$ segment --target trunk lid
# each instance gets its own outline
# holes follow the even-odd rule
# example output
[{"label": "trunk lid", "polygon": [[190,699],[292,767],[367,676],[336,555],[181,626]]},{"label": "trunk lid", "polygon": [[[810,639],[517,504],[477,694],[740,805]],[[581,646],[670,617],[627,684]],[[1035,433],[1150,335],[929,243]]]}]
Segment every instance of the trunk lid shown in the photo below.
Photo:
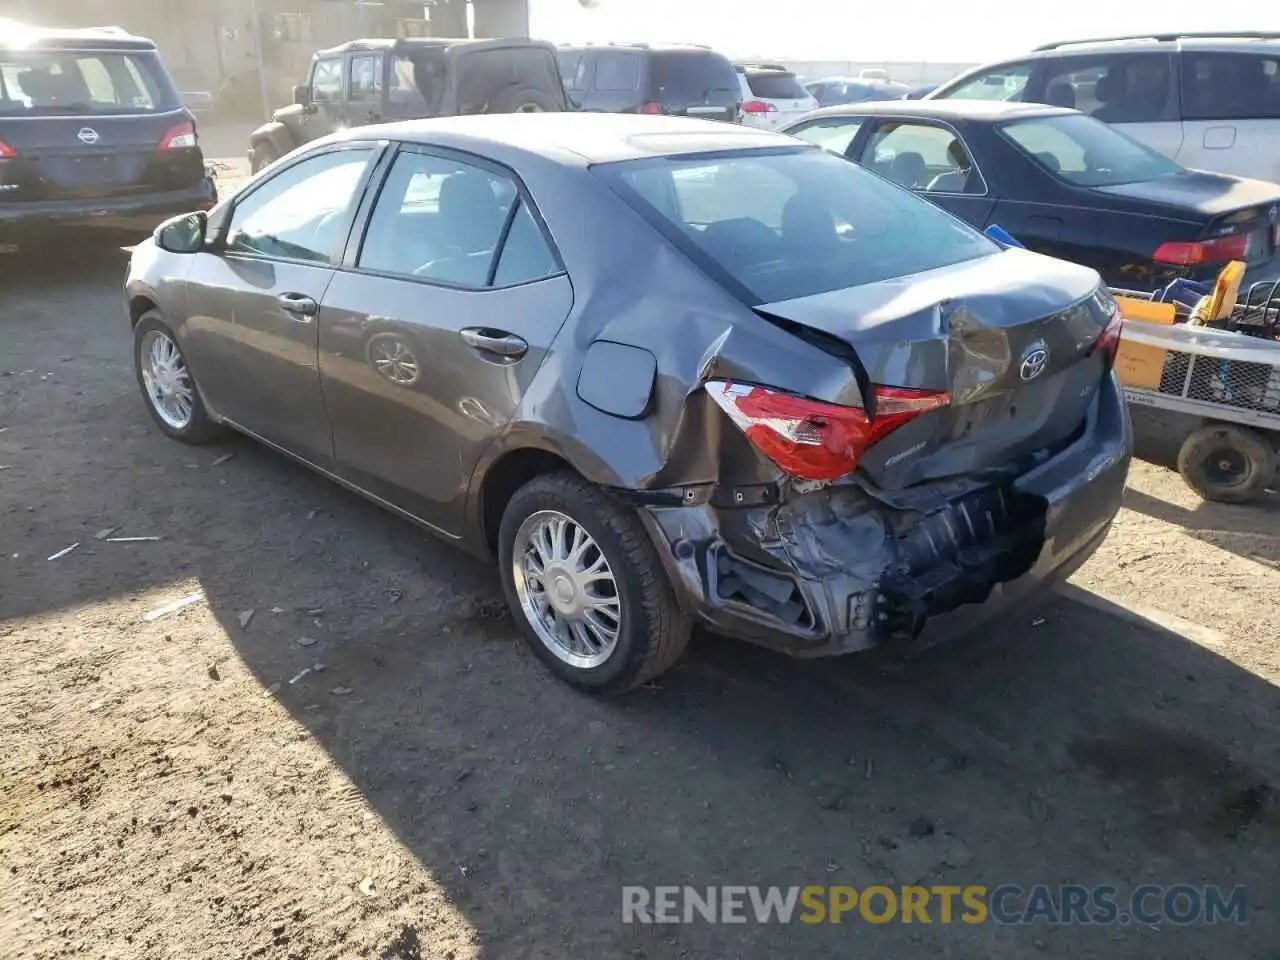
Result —
[{"label": "trunk lid", "polygon": [[1207,220],[1224,216],[1246,208],[1262,207],[1264,214],[1271,205],[1280,204],[1280,187],[1272,183],[1204,172],[1188,170],[1183,172],[1132,183],[1093,187],[1088,189],[1109,197],[1173,209],[1173,213],[1181,212],[1184,219]]},{"label": "trunk lid", "polygon": [[870,395],[870,384],[951,393],[951,404],[913,419],[867,450],[859,464],[876,486],[890,490],[960,474],[998,474],[1067,442],[1081,428],[1106,369],[1104,359],[1091,349],[1111,318],[1111,302],[1092,270],[1020,250],[1007,251],[920,274],[756,307],[758,313],[821,331],[850,345],[857,357],[863,396]]},{"label": "trunk lid", "polygon": [[181,110],[141,115],[105,116],[66,115],[12,118],[0,116],[0,138],[14,154],[0,165],[0,202],[46,201],[107,198],[142,193],[178,190],[198,185],[205,174],[203,159],[198,147],[182,147],[160,151],[160,144],[173,129],[191,121],[188,112]]}]

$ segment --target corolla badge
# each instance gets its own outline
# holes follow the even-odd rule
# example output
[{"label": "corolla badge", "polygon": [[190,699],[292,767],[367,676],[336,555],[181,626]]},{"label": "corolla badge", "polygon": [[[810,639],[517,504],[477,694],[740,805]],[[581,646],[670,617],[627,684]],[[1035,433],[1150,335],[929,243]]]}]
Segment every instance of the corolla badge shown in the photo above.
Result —
[{"label": "corolla badge", "polygon": [[1030,381],[1041,375],[1046,368],[1049,360],[1049,352],[1047,344],[1042,340],[1037,340],[1024,349],[1020,359],[1019,375],[1022,381]]},{"label": "corolla badge", "polygon": [[99,141],[100,137],[99,133],[94,129],[89,127],[85,127],[78,130],[77,137],[84,143],[90,145],[95,144]]}]

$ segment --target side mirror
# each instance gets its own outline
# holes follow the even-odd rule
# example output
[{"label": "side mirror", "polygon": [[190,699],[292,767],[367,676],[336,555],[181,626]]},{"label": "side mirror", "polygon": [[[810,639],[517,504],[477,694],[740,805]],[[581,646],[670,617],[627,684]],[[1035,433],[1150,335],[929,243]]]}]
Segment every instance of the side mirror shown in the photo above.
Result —
[{"label": "side mirror", "polygon": [[310,85],[296,85],[293,90],[293,99],[295,104],[305,107],[310,107],[312,104],[312,95]]},{"label": "side mirror", "polygon": [[154,235],[156,245],[161,249],[171,253],[182,254],[194,254],[204,248],[208,230],[208,215],[203,210],[168,220],[157,229]]}]

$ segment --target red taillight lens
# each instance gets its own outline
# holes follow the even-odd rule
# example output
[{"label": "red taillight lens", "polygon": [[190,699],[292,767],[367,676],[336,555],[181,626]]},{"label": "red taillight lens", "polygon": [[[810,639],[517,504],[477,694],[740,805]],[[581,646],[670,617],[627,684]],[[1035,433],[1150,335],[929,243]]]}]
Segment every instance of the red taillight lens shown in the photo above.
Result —
[{"label": "red taillight lens", "polygon": [[175,127],[168,131],[159,143],[159,150],[165,150],[197,147],[198,141],[194,125],[189,122]]},{"label": "red taillight lens", "polygon": [[1117,305],[1106,327],[1095,342],[1094,349],[1103,352],[1108,368],[1114,362],[1120,343],[1123,325],[1122,313]]},{"label": "red taillight lens", "polygon": [[704,384],[708,393],[747,437],[751,444],[787,474],[806,480],[833,480],[853,472],[864,452],[893,431],[923,413],[946,405],[951,401],[948,393],[879,386],[874,389],[874,413],[869,418],[865,409],[835,405],[760,386],[713,380]]},{"label": "red taillight lens", "polygon": [[661,114],[663,111],[660,103],[655,102],[648,102],[643,104],[640,110],[641,114],[654,115]]},{"label": "red taillight lens", "polygon": [[15,157],[17,155],[15,151],[2,141],[0,141],[0,159],[6,159]]},{"label": "red taillight lens", "polygon": [[751,100],[743,103],[741,108],[744,113],[758,115],[776,112],[776,106],[770,103],[757,100]]},{"label": "red taillight lens", "polygon": [[1238,234],[1230,236],[1195,242],[1167,242],[1160,245],[1151,257],[1155,262],[1183,266],[1193,266],[1212,263],[1224,263],[1229,261],[1247,259],[1250,245],[1248,234]]}]

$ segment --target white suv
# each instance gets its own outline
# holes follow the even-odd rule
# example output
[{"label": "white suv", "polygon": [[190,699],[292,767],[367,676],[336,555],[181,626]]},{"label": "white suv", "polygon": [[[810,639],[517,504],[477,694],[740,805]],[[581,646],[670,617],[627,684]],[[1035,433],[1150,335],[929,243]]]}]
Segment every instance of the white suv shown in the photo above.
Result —
[{"label": "white suv", "polygon": [[819,107],[819,103],[802,85],[795,74],[783,66],[775,64],[735,63],[742,95],[741,120],[744,124],[771,130],[778,129]]},{"label": "white suv", "polygon": [[1101,119],[1190,168],[1280,182],[1280,33],[1174,34],[1059,43],[1039,47],[1028,56],[976,68],[939,87],[924,99],[991,99],[1037,102],[1073,108]]}]

